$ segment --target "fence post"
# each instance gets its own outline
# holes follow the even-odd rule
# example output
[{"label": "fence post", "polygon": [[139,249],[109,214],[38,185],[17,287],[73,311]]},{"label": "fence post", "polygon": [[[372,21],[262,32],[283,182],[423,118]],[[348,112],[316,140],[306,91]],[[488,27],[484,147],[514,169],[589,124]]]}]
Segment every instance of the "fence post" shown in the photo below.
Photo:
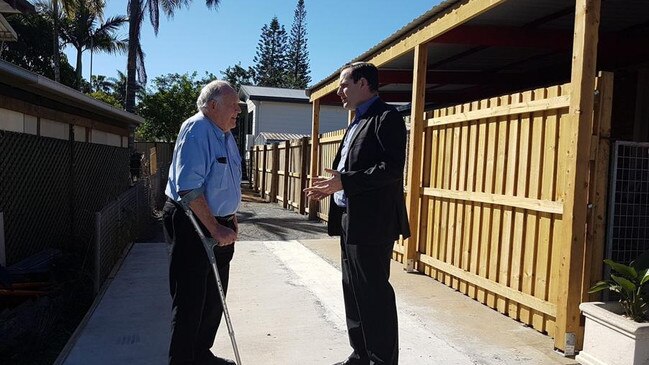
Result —
[{"label": "fence post", "polygon": [[266,181],[267,158],[267,145],[263,145],[262,160],[262,171],[261,178],[260,197],[265,199]]},{"label": "fence post", "polygon": [[[319,154],[319,133],[320,125],[319,121],[320,115],[320,100],[318,99],[312,101],[312,135],[311,158],[310,173],[312,179],[318,176],[319,170],[320,155]],[[309,220],[316,220],[318,217],[319,201],[313,200],[309,202]]]},{"label": "fence post", "polygon": [[95,270],[94,291],[95,296],[99,292],[101,276],[101,213],[96,211],[95,216],[95,253],[94,258],[95,266]]},{"label": "fence post", "polygon": [[422,152],[422,144],[421,136],[423,135],[425,95],[428,47],[427,44],[421,44],[415,47],[414,58],[414,62],[413,81],[410,136],[408,155],[408,173],[407,180],[408,188],[406,206],[407,204],[411,235],[405,242],[403,263],[405,270],[412,273],[415,269],[419,239],[419,226],[421,196]]},{"label": "fence post", "polygon": [[307,181],[308,167],[307,169],[308,150],[309,138],[304,136],[301,140],[300,153],[300,162],[301,166],[300,173],[300,187],[298,208],[299,210],[299,214],[304,215],[306,208],[306,195],[303,191],[307,186]]},{"label": "fence post", "polygon": [[270,191],[269,202],[276,202],[277,200],[278,189],[279,181],[279,176],[278,172],[279,168],[279,143],[273,143],[271,153],[272,162],[271,171]]},{"label": "fence post", "polygon": [[1,210],[0,213],[0,265],[5,266],[6,266],[6,250],[5,244],[4,223],[4,214]]},{"label": "fence post", "polygon": [[250,188],[254,191],[254,177],[252,172],[254,171],[253,168],[253,160],[254,162],[253,155],[253,148],[252,146],[248,152],[249,160],[247,166],[246,166],[248,170],[248,176],[249,184]]},{"label": "fence post", "polygon": [[285,143],[284,169],[284,188],[282,193],[283,195],[283,208],[286,209],[288,208],[289,194],[288,195],[289,190],[290,168],[290,161],[291,145],[290,140],[286,140]]},{"label": "fence post", "polygon": [[255,146],[254,149],[255,162],[254,181],[254,191],[259,193],[261,181],[261,177],[259,169],[260,169],[260,146]]}]

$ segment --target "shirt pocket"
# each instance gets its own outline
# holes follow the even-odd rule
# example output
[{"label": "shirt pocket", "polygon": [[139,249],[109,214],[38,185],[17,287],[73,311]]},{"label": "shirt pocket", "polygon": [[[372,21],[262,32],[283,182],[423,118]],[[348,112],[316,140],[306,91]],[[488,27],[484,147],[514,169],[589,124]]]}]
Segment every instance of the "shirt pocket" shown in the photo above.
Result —
[{"label": "shirt pocket", "polygon": [[208,177],[206,184],[206,189],[215,190],[221,190],[226,188],[227,182],[225,176],[227,172],[228,167],[228,163],[218,162],[224,158],[222,157],[218,157],[213,160]]}]

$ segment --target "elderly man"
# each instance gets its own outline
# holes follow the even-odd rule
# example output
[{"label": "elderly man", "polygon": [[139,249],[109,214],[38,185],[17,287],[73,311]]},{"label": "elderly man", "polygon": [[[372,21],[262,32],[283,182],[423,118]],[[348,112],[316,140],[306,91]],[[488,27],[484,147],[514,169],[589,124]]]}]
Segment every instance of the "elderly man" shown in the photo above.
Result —
[{"label": "elderly man", "polygon": [[391,254],[394,242],[399,236],[408,237],[410,234],[403,192],[403,171],[405,162],[406,130],[404,121],[394,108],[383,102],[378,95],[378,70],[373,64],[360,62],[346,65],[340,73],[338,93],[344,108],[355,111],[355,118],[348,128],[333,163],[333,169],[325,169],[334,176],[328,178],[320,177],[315,178],[312,187],[305,189],[310,199],[321,199],[330,196],[328,230],[330,235],[340,235],[343,294],[349,339],[353,352],[347,359],[336,365],[398,365],[398,337],[397,314],[394,291],[389,282]]},{"label": "elderly man", "polygon": [[168,198],[163,210],[164,231],[167,242],[171,244],[171,256],[169,272],[170,291],[172,298],[172,331],[169,352],[169,364],[236,364],[232,361],[215,356],[210,350],[213,344],[223,311],[215,278],[201,241],[190,221],[178,203],[182,196],[199,188],[204,192],[189,203],[195,214],[207,237],[213,237],[220,245],[214,249],[218,268],[224,291],[228,292],[229,264],[234,254],[234,242],[237,238],[237,219],[235,214],[241,202],[241,159],[231,131],[236,125],[236,120],[240,111],[237,92],[226,81],[212,81],[203,88],[197,100],[198,113],[188,119],[182,124],[175,146],[165,193]]}]

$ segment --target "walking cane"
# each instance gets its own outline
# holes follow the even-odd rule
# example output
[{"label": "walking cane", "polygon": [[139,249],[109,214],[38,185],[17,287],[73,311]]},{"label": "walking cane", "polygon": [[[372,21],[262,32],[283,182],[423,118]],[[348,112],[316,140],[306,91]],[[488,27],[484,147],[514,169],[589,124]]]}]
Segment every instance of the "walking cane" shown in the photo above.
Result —
[{"label": "walking cane", "polygon": [[187,194],[181,199],[180,203],[193,225],[202,242],[204,248],[206,252],[214,273],[218,288],[224,315],[236,360],[237,365],[242,365],[236,341],[234,332],[226,302],[225,294],[217,267],[215,255],[213,248],[219,244],[212,238],[209,238],[205,236],[193,212],[189,206],[189,202],[202,194],[202,190],[199,191],[195,190]]}]

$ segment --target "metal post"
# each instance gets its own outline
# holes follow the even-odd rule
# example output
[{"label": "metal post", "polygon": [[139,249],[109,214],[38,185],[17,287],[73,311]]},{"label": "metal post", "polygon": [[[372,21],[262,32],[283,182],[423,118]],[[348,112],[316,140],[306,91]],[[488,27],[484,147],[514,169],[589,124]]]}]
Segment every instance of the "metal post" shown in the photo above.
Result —
[{"label": "metal post", "polygon": [[5,246],[4,225],[4,214],[1,210],[0,213],[0,265],[5,266],[6,266],[6,250]]},{"label": "metal post", "polygon": [[99,292],[101,276],[101,213],[96,211],[95,216],[95,256],[94,254],[95,268],[94,293],[95,295]]}]

